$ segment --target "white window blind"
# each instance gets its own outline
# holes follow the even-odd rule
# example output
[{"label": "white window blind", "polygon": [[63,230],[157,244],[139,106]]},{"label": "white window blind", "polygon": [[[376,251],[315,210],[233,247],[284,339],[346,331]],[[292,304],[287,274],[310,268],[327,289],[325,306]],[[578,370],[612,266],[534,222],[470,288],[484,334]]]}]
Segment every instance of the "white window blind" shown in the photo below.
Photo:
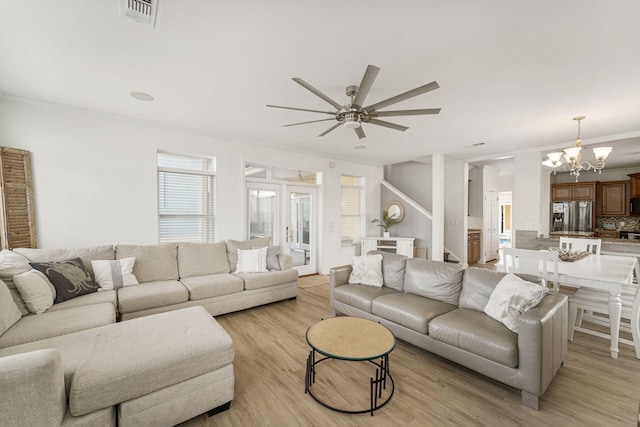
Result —
[{"label": "white window blind", "polygon": [[341,242],[343,246],[359,244],[362,236],[362,231],[364,228],[363,222],[364,190],[364,178],[345,175],[341,175]]},{"label": "white window blind", "polygon": [[158,153],[158,207],[159,243],[180,241],[197,242],[213,242],[215,238],[215,186],[216,180],[212,159],[189,157]]}]

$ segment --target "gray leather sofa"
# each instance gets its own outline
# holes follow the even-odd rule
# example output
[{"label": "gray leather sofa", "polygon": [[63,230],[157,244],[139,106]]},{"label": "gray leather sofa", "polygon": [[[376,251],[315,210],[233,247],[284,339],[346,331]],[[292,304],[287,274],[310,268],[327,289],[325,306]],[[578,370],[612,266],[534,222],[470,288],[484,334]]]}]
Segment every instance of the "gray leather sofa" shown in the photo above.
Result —
[{"label": "gray leather sofa", "polygon": [[330,302],[332,313],[371,319],[388,327],[396,337],[522,391],[522,403],[538,410],[538,398],[543,395],[564,360],[567,350],[568,304],[566,295],[549,294],[536,306],[523,314],[518,333],[513,332],[501,323],[488,316],[483,311],[495,286],[505,274],[480,268],[463,268],[455,264],[405,257],[400,255],[371,251],[383,255],[383,271],[384,285],[380,288],[358,284],[347,284],[352,269],[350,265],[332,268],[330,272]]}]

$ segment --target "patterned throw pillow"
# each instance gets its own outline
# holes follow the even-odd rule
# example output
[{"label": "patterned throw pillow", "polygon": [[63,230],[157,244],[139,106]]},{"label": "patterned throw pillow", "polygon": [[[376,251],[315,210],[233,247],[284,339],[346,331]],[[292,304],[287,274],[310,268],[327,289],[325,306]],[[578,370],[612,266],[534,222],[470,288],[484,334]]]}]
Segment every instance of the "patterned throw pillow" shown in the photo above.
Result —
[{"label": "patterned throw pillow", "polygon": [[66,300],[97,291],[100,287],[94,280],[89,272],[84,266],[79,258],[53,262],[30,263],[33,268],[41,272],[46,276],[56,289],[56,298],[54,303],[59,303]]},{"label": "patterned throw pillow", "polygon": [[383,256],[378,254],[374,255],[353,256],[352,260],[352,271],[348,280],[348,284],[358,284],[379,287],[383,287],[382,262]]}]

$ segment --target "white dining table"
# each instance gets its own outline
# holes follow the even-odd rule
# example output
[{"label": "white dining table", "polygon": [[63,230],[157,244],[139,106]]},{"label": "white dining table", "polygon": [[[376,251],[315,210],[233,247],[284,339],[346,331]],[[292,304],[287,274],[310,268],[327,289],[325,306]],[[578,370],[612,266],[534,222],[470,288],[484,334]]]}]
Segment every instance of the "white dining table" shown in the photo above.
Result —
[{"label": "white dining table", "polygon": [[[640,279],[640,265],[637,258],[632,256],[608,255],[600,255],[592,254],[582,259],[570,262],[558,261],[558,280],[564,286],[581,287],[604,290],[609,292],[608,306],[609,310],[611,345],[610,351],[612,358],[617,358],[619,352],[618,343],[622,306],[621,294],[623,286],[632,284],[634,269]],[[636,347],[640,346],[640,332],[638,323],[632,322],[631,326],[633,333],[634,343]],[[637,318],[635,311],[632,318]],[[633,306],[636,312],[638,307]]]}]

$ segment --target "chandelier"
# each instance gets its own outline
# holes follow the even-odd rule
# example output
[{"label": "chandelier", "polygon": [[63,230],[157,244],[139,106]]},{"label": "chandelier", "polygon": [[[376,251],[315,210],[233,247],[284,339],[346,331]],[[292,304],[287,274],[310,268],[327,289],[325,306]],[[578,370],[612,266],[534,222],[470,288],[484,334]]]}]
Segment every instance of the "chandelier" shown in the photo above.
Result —
[{"label": "chandelier", "polygon": [[580,116],[572,118],[578,123],[578,131],[574,146],[564,149],[564,152],[553,152],[547,154],[547,159],[542,162],[545,166],[553,168],[555,173],[555,168],[563,165],[562,156],[570,170],[570,175],[574,176],[577,183],[581,172],[592,170],[600,174],[605,165],[605,160],[612,151],[612,147],[599,147],[593,148],[595,158],[595,162],[591,163],[587,161],[582,162],[583,147],[581,136],[581,122],[586,116]]}]

